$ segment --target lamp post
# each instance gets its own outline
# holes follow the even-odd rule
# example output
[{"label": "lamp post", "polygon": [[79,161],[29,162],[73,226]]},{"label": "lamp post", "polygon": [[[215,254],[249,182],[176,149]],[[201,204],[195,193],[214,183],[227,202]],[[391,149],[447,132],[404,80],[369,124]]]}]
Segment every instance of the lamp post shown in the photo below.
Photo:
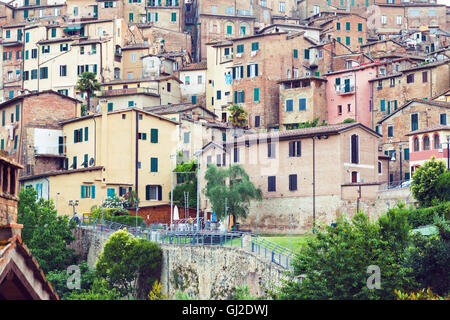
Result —
[{"label": "lamp post", "polygon": [[448,135],[446,136],[447,140],[447,159],[448,165],[447,170],[450,171],[450,135]]},{"label": "lamp post", "polygon": [[197,210],[196,214],[197,222],[197,232],[199,229],[199,173],[200,167],[199,156],[202,151],[200,150],[196,152],[195,155],[197,159]]},{"label": "lamp post", "polygon": [[170,162],[171,184],[171,209],[170,226],[170,230],[172,230],[172,226],[173,222],[172,223],[173,211],[173,163],[172,159],[177,156],[175,155],[177,154],[171,154],[170,157]]}]

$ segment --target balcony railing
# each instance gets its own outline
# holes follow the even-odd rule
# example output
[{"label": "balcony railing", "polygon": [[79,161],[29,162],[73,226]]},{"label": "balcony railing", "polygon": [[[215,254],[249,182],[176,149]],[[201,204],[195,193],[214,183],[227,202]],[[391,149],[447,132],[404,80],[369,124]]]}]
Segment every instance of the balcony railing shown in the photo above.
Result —
[{"label": "balcony railing", "polygon": [[343,84],[345,85],[337,85],[336,88],[336,93],[340,95],[349,94],[353,94],[355,91],[355,86],[353,85],[347,85]]},{"label": "balcony railing", "polygon": [[154,94],[158,95],[158,90],[155,88],[151,88],[142,87],[138,88],[132,88],[120,89],[102,90],[100,93],[101,96],[112,96],[129,94],[144,93]]}]

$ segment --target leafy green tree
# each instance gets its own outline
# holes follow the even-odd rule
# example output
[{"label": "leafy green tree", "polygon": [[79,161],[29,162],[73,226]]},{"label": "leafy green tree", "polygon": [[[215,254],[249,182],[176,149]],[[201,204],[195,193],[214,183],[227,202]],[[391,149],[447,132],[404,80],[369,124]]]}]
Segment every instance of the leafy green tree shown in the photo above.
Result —
[{"label": "leafy green tree", "polygon": [[419,203],[420,206],[425,207],[431,206],[434,199],[441,199],[442,195],[438,193],[438,184],[441,180],[441,176],[446,170],[445,164],[441,161],[437,161],[434,155],[431,160],[427,161],[422,165],[415,170],[413,174],[410,188],[414,197]]},{"label": "leafy green tree", "polygon": [[37,192],[32,188],[21,189],[19,194],[18,215],[18,222],[24,225],[22,236],[24,242],[38,262],[44,273],[54,270],[64,270],[70,265],[74,264],[77,257],[72,249],[67,247],[74,239],[73,234],[74,224],[69,222],[68,216],[58,216],[52,200],[48,201],[42,199],[36,201]]},{"label": "leafy green tree", "polygon": [[[177,173],[176,174],[178,184],[174,187],[173,192],[173,201],[179,205],[183,207],[195,208],[197,205],[197,200],[196,196],[197,192],[196,162],[197,160],[192,160],[188,162],[183,162],[177,165],[173,171]],[[189,192],[188,204],[185,203],[185,199],[184,192]],[[170,197],[170,191],[169,193],[169,199]]]},{"label": "leafy green tree", "polygon": [[76,89],[82,92],[87,94],[87,110],[90,110],[90,97],[94,95],[95,91],[96,91],[100,90],[101,86],[99,82],[98,82],[96,78],[96,74],[91,72],[83,72],[79,77],[76,87]]},{"label": "leafy green tree", "polygon": [[162,251],[156,243],[150,242],[144,239],[135,239],[124,229],[113,233],[105,244],[103,252],[100,255],[96,265],[96,277],[108,280],[108,289],[115,289],[123,296],[131,295],[138,298],[145,297],[148,293],[154,281],[159,279],[162,256]]},{"label": "leafy green tree", "polygon": [[[311,239],[300,251],[298,257],[294,262],[294,276],[304,275],[304,279],[300,282],[293,278],[287,281],[275,297],[281,299],[336,299],[340,300],[363,299],[395,299],[394,289],[409,290],[414,284],[410,268],[405,267],[404,247],[395,245],[395,229],[404,230],[406,225],[399,226],[399,221],[391,221],[393,226],[387,227],[392,216],[388,216],[382,227],[377,223],[371,223],[365,213],[357,213],[350,222],[340,217],[335,227],[326,226],[324,230],[319,232],[316,238]],[[369,276],[367,270],[370,265],[379,266],[381,274],[381,289],[369,289],[367,283]]]},{"label": "leafy green tree", "polygon": [[87,290],[83,290],[80,292],[72,292],[67,298],[67,300],[122,300],[122,297],[119,291],[114,288],[111,289],[108,285],[107,281],[104,279],[96,279],[91,287]]},{"label": "leafy green tree", "polygon": [[233,104],[227,109],[230,113],[229,120],[232,124],[234,127],[241,128],[245,126],[247,122],[248,113],[247,112],[243,107],[237,104]]},{"label": "leafy green tree", "polygon": [[226,169],[218,168],[212,165],[209,165],[205,175],[205,178],[207,183],[204,192],[210,201],[213,211],[216,212],[218,218],[225,217],[225,199],[227,199],[227,206],[228,210],[227,214],[232,214],[235,222],[237,217],[245,218],[248,214],[248,207],[251,199],[262,200],[262,193],[260,189],[255,187],[253,183],[250,180],[248,175],[242,167],[238,165],[233,165]]},{"label": "leafy green tree", "polygon": [[89,268],[86,262],[83,262],[77,266],[80,268],[81,281],[80,282],[80,289],[74,289],[72,290],[68,288],[67,283],[68,278],[71,276],[66,270],[55,270],[51,271],[46,274],[47,279],[52,285],[52,286],[56,291],[61,299],[66,300],[69,296],[73,294],[82,293],[89,290],[93,284],[95,279],[95,273],[89,270]]},{"label": "leafy green tree", "polygon": [[446,171],[446,172],[440,175],[436,186],[436,192],[438,196],[439,194],[439,199],[441,202],[446,201],[450,201],[450,171]]}]

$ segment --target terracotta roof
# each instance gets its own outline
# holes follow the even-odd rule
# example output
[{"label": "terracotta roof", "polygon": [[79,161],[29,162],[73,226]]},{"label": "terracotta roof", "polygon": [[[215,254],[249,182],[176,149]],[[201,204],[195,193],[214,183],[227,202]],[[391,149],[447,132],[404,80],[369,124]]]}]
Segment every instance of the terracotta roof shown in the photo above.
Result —
[{"label": "terracotta roof", "polygon": [[13,98],[7,100],[2,103],[0,103],[0,109],[4,106],[9,104],[14,103],[17,101],[22,100],[25,98],[27,98],[43,94],[55,94],[67,99],[69,99],[75,102],[80,103],[81,103],[81,101],[77,99],[62,94],[52,90],[47,90],[38,92],[33,92],[26,94],[20,95]]},{"label": "terracotta roof", "polygon": [[188,111],[197,108],[199,108],[205,111],[215,117],[218,117],[214,113],[207,109],[199,105],[189,104],[171,104],[169,105],[163,105],[151,107],[144,107],[144,110],[150,112],[160,115],[177,113],[182,112]]},{"label": "terracotta roof", "polygon": [[378,133],[360,123],[354,123],[338,124],[332,125],[315,127],[309,128],[305,128],[292,130],[274,131],[267,133],[259,133],[255,134],[245,135],[239,138],[232,142],[226,144],[243,143],[246,141],[261,140],[263,141],[269,139],[288,140],[296,138],[305,138],[323,135],[335,135],[347,130],[358,127],[362,128],[367,131],[376,136],[381,137]]},{"label": "terracotta roof", "polygon": [[440,131],[450,131],[450,125],[443,125],[437,124],[439,125],[435,125],[422,129],[421,129],[405,134],[405,136],[409,136],[419,134],[431,132]]},{"label": "terracotta roof", "polygon": [[[42,286],[43,290],[47,291],[49,295],[51,300],[59,300],[59,296],[53,288],[50,282],[48,282],[45,276],[36,259],[32,255],[30,251],[23,242],[21,237],[18,234],[7,240],[0,241],[0,267],[7,264],[12,261],[10,253],[15,250],[24,257],[25,262],[27,267],[33,270],[33,276]],[[18,226],[11,224],[5,227]]]},{"label": "terracotta roof", "polygon": [[202,62],[190,64],[185,66],[181,69],[178,71],[189,71],[202,70],[206,70],[207,68],[207,62],[205,61]]},{"label": "terracotta roof", "polygon": [[397,113],[407,107],[414,102],[431,105],[437,106],[439,107],[450,108],[450,103],[448,102],[431,100],[423,99],[412,99],[404,104],[404,105],[400,107],[389,115],[387,115],[379,121],[376,123],[380,124],[393,115]]}]

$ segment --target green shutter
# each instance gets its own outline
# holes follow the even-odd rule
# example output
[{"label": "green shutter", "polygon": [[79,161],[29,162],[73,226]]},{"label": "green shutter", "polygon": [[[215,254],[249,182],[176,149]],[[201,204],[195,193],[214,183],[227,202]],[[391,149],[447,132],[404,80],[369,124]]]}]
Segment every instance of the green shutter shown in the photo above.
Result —
[{"label": "green shutter", "polygon": [[88,127],[85,127],[85,140],[83,141],[88,141]]},{"label": "green shutter", "polygon": [[293,51],[293,56],[294,58],[298,58],[298,51],[299,50],[295,49]]},{"label": "green shutter", "polygon": [[381,100],[380,101],[380,111],[383,112],[385,111],[385,100],[383,99]]},{"label": "green shutter", "polygon": [[340,85],[340,81],[341,79],[340,78],[336,78],[335,81],[336,86]]},{"label": "green shutter", "polygon": [[108,109],[107,110],[108,112],[113,111],[113,103],[111,102],[109,103],[108,104]]},{"label": "green shutter", "polygon": [[14,150],[16,150],[17,149],[18,135],[16,135],[14,139]]},{"label": "green shutter", "polygon": [[91,198],[94,199],[95,199],[95,185],[92,185],[91,188]]},{"label": "green shutter", "polygon": [[3,110],[2,113],[2,126],[5,126],[5,110]]},{"label": "green shutter", "polygon": [[309,59],[310,58],[310,54],[309,49],[305,49],[304,52],[305,59]]},{"label": "green shutter", "polygon": [[20,106],[18,103],[16,106],[16,121],[19,121],[20,119]]},{"label": "green shutter", "polygon": [[363,31],[362,28],[363,27],[362,23],[358,23],[358,32],[362,32]]},{"label": "green shutter", "polygon": [[81,185],[81,197],[82,199],[85,198],[85,186],[83,185]]},{"label": "green shutter", "polygon": [[340,30],[340,22],[337,22],[336,25],[336,30]]},{"label": "green shutter", "polygon": [[151,129],[151,143],[158,143],[158,129]]},{"label": "green shutter", "polygon": [[158,158],[151,158],[151,172],[158,172]]},{"label": "green shutter", "polygon": [[256,102],[260,101],[259,98],[259,88],[254,88],[254,101]]},{"label": "green shutter", "polygon": [[346,22],[346,30],[349,31],[350,29],[350,22]]}]

